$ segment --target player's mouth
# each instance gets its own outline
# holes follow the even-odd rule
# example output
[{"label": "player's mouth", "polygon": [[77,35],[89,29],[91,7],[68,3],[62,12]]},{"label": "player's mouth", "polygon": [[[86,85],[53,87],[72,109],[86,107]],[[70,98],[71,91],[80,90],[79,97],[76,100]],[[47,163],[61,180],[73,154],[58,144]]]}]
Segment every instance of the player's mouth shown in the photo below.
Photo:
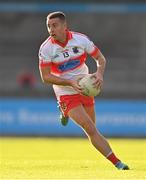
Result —
[{"label": "player's mouth", "polygon": [[55,38],[57,36],[55,34],[51,34],[51,37]]}]

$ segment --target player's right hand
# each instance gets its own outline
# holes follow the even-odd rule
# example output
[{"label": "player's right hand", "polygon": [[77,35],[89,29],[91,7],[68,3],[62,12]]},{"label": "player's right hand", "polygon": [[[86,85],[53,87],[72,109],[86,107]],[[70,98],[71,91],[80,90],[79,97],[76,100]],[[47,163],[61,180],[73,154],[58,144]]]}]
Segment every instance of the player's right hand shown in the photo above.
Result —
[{"label": "player's right hand", "polygon": [[70,84],[79,94],[82,94],[83,93],[83,89],[81,87],[78,83],[78,80],[72,80],[71,79]]}]

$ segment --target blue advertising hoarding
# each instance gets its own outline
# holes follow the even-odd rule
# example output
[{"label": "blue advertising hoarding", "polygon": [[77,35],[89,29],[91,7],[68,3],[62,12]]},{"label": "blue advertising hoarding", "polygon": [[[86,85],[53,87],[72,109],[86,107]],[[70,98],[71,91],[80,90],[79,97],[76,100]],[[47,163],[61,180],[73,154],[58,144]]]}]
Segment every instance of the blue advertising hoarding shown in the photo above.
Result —
[{"label": "blue advertising hoarding", "polygon": [[[69,124],[65,127],[60,124],[59,119],[59,112],[56,101],[53,99],[42,100],[38,99],[0,99],[0,135],[20,135],[27,136],[31,135],[44,136],[83,136],[84,134],[83,130],[70,120]],[[125,137],[146,137],[146,101],[122,100],[96,100],[96,115],[97,127],[101,133],[107,136],[111,136],[116,137],[116,136]]]}]

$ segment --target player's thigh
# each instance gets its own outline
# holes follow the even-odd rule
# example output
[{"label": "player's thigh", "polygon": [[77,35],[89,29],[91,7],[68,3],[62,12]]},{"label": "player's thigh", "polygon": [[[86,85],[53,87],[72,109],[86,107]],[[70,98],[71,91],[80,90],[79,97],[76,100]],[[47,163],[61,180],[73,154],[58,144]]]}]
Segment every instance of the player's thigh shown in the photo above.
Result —
[{"label": "player's thigh", "polygon": [[95,130],[95,126],[89,115],[88,115],[86,111],[82,105],[78,105],[80,106],[77,106],[71,109],[68,113],[69,117],[72,119],[85,130],[89,131],[93,131]]},{"label": "player's thigh", "polygon": [[90,106],[84,106],[84,108],[86,112],[89,116],[95,125],[96,121],[96,116],[95,118],[96,114],[95,116],[95,110],[94,105]]}]

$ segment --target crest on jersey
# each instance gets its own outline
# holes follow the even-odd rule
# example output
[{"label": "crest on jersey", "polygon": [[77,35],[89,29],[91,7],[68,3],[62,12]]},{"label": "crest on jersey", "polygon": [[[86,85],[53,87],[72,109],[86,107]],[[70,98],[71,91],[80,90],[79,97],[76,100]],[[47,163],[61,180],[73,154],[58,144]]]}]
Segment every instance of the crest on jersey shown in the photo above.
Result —
[{"label": "crest on jersey", "polygon": [[66,103],[62,102],[60,104],[62,110],[65,111],[66,111],[67,107]]},{"label": "crest on jersey", "polygon": [[72,48],[73,52],[76,54],[79,52],[78,47],[76,47],[76,46]]}]

